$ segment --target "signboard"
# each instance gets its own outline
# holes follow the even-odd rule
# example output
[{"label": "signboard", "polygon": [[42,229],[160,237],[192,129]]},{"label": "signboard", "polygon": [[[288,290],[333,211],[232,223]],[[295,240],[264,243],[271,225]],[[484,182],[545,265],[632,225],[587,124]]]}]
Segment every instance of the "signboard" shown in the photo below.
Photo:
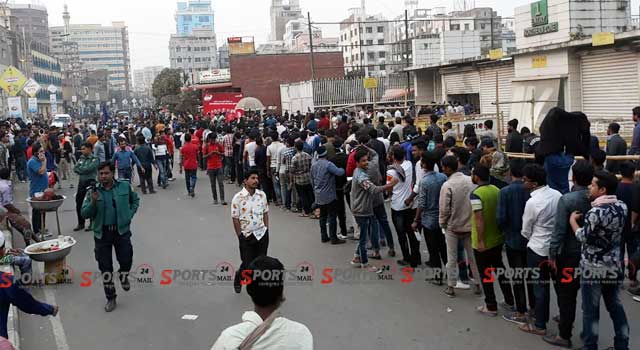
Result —
[{"label": "signboard", "polygon": [[100,100],[100,95],[97,91],[95,94],[95,100],[98,101]]},{"label": "signboard", "polygon": [[231,76],[230,69],[214,69],[210,70],[199,72],[199,83],[212,83],[231,82]]},{"label": "signboard", "polygon": [[7,103],[9,110],[9,117],[12,118],[21,118],[23,117],[22,112],[21,97],[17,96],[19,97],[8,97],[7,99]]},{"label": "signboard", "polygon": [[532,59],[532,68],[546,68],[547,66],[547,56],[533,56]]},{"label": "signboard", "polygon": [[77,103],[77,96],[73,95],[72,98],[72,103]]},{"label": "signboard", "polygon": [[594,33],[592,36],[592,46],[600,46],[611,45],[615,43],[615,37],[613,32],[600,32],[598,33]]},{"label": "signboard", "polygon": [[489,57],[492,60],[498,60],[503,58],[504,54],[502,48],[497,48],[499,49],[494,49],[490,50]]},{"label": "signboard", "polygon": [[53,94],[50,94],[50,100],[51,114],[53,115],[57,114],[57,97],[55,93],[51,93]]},{"label": "signboard", "polygon": [[20,92],[22,88],[27,81],[27,78],[16,68],[12,66],[8,66],[0,75],[0,88],[6,91],[9,96],[17,96]]},{"label": "signboard", "polygon": [[376,89],[378,86],[378,80],[375,78],[364,78],[363,80],[364,88],[367,89]]},{"label": "signboard", "polygon": [[255,54],[255,45],[253,37],[228,37],[229,56],[230,55]]},{"label": "signboard", "polygon": [[37,94],[41,87],[34,79],[29,79],[25,84],[23,88],[23,90],[28,96],[33,97]]},{"label": "signboard", "polygon": [[32,114],[37,113],[37,98],[33,97],[29,97],[31,98],[28,98],[28,112]]},{"label": "signboard", "polygon": [[211,90],[207,90],[203,95],[203,100],[202,104],[203,108],[203,114],[207,114],[224,113],[230,112],[235,113],[236,111],[235,107],[240,100],[244,97],[242,93],[232,92],[212,92]]},{"label": "signboard", "polygon": [[50,85],[49,85],[47,89],[51,94],[55,94],[57,91],[58,90],[56,86],[52,84]]},{"label": "signboard", "polygon": [[547,0],[541,0],[531,4],[531,23],[532,27],[524,29],[524,36],[527,37],[544,34],[555,32],[559,32],[559,26],[558,22],[553,22],[549,23],[548,12],[548,7]]}]

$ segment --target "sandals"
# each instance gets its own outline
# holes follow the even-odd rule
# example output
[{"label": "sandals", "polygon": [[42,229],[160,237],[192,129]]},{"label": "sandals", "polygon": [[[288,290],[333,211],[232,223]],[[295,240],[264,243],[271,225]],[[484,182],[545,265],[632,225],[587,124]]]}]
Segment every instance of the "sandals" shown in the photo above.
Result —
[{"label": "sandals", "polygon": [[546,329],[539,329],[532,324],[527,323],[527,324],[522,325],[518,326],[518,329],[524,332],[540,336],[545,336],[546,334]]},{"label": "sandals", "polygon": [[481,305],[481,306],[476,307],[476,311],[486,316],[492,317],[496,317],[498,314],[498,312],[489,310],[485,305]]}]

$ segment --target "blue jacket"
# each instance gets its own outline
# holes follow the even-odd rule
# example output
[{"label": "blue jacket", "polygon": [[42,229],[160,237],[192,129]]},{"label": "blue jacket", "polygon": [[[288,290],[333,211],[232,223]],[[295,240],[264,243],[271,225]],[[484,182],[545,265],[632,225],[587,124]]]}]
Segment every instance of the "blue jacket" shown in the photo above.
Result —
[{"label": "blue jacket", "polygon": [[311,173],[311,183],[313,187],[315,195],[315,200],[316,204],[321,205],[329,204],[336,200],[336,176],[342,176],[345,174],[345,170],[337,167],[336,165],[324,158],[322,158],[312,164],[310,171]]},{"label": "blue jacket", "polygon": [[16,306],[22,311],[29,314],[35,314],[43,316],[51,315],[54,310],[54,306],[44,303],[42,303],[34,299],[32,295],[17,282],[12,275],[0,271],[0,336],[8,338],[7,326],[9,309],[12,304]]},{"label": "blue jacket", "polygon": [[513,250],[526,250],[527,240],[521,235],[522,227],[522,219],[526,203],[530,197],[529,193],[521,180],[516,180],[509,185],[501,189],[499,193],[497,212],[497,223],[504,236],[506,245]]},{"label": "blue jacket", "polygon": [[134,162],[140,169],[141,165],[139,160],[132,150],[127,150],[123,151],[119,150],[113,154],[112,160],[116,165],[118,169],[126,169],[131,168]]}]

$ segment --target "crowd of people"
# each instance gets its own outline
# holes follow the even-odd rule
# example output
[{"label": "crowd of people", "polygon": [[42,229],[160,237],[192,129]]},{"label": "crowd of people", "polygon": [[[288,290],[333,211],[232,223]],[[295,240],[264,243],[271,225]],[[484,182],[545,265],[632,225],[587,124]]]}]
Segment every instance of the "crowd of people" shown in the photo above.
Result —
[{"label": "crowd of people", "polygon": [[[500,314],[522,331],[537,335],[554,345],[570,348],[578,291],[582,291],[584,349],[597,348],[600,297],[604,300],[615,326],[615,349],[628,349],[629,327],[619,295],[627,271],[627,292],[640,297],[635,268],[640,262],[639,242],[640,186],[635,179],[636,163],[628,161],[606,161],[606,156],[626,154],[626,143],[618,134],[621,126],[613,122],[609,127],[607,145],[603,151],[584,114],[565,112],[556,108],[548,113],[536,135],[527,128],[518,129],[518,120],[510,120],[504,145],[489,119],[480,131],[468,124],[460,135],[437,111],[423,131],[416,126],[413,112],[328,112],[269,115],[252,114],[233,121],[220,116],[181,116],[159,113],[124,121],[102,120],[62,128],[20,125],[13,120],[0,126],[0,196],[11,223],[28,239],[38,240],[42,222],[34,210],[31,226],[12,205],[10,173],[13,165],[18,182],[30,180],[30,196],[69,181],[69,187],[77,186],[76,203],[78,223],[74,231],[83,230],[89,218],[98,243],[122,248],[120,280],[125,291],[130,257],[129,223],[139,201],[131,187],[120,188],[120,183],[136,184],[143,195],[151,195],[175,182],[176,166],[185,179],[186,195],[195,198],[199,170],[207,172],[213,205],[227,206],[224,182],[244,187],[231,201],[231,211],[239,241],[242,265],[233,284],[238,293],[242,289],[240,270],[250,267],[257,257],[268,255],[268,203],[304,218],[318,219],[320,242],[338,245],[358,240],[350,265],[376,273],[383,271],[372,261],[397,256],[397,264],[410,272],[423,265],[437,272],[431,282],[451,298],[467,289],[485,299],[476,311],[491,318]],[[94,202],[112,190],[129,193],[129,203],[117,203],[128,210],[128,221],[96,210]],[[104,280],[108,311],[115,309],[115,288],[112,278]],[[550,284],[557,293],[559,316],[550,317]],[[580,271],[606,269],[610,274],[594,277]],[[640,129],[634,132],[631,149],[640,149]],[[533,159],[509,158],[508,153],[533,153]],[[547,329],[550,318],[558,322],[559,334],[553,334]],[[493,280],[494,274],[505,300],[497,301]],[[101,271],[113,273],[113,267],[97,257]],[[512,275],[500,272],[506,267],[526,273]],[[429,254],[425,258],[419,249],[423,238]],[[635,122],[640,119],[640,107],[633,110]]]}]

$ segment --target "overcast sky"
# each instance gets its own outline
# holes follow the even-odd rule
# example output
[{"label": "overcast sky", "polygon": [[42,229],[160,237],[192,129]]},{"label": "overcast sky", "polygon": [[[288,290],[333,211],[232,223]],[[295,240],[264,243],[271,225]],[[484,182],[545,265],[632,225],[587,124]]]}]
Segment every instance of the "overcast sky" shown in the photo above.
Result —
[{"label": "overcast sky", "polygon": [[[177,0],[111,0],[107,1],[89,0],[40,0],[48,9],[50,26],[63,24],[62,15],[64,3],[68,5],[72,24],[99,24],[108,25],[113,21],[125,21],[129,28],[131,52],[131,64],[134,69],[155,65],[168,66],[169,62],[168,44],[170,34],[175,33],[175,23],[174,16]],[[258,44],[266,41],[270,30],[269,11],[271,0],[212,0],[215,13],[215,27],[219,45],[230,36],[254,36]],[[303,13],[310,12],[313,21],[332,22],[344,19],[349,8],[360,6],[361,0],[300,0]],[[403,13],[404,0],[366,0],[367,13],[372,14],[381,13],[390,18]],[[475,0],[476,6],[490,6],[497,10],[501,16],[513,16],[514,7],[528,3],[533,0]],[[463,0],[420,0],[420,8],[432,8],[438,6],[446,6],[448,10],[453,10],[454,4]],[[324,33],[337,36],[338,27],[322,26]],[[635,14],[640,0],[633,0]]]}]

